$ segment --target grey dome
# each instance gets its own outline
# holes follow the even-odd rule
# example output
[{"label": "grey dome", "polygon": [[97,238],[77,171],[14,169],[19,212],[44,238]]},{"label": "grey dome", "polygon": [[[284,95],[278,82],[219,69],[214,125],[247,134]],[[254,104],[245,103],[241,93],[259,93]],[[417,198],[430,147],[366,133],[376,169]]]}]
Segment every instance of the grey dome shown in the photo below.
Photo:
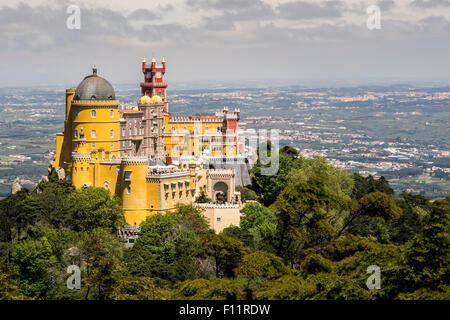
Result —
[{"label": "grey dome", "polygon": [[115,100],[115,92],[111,84],[105,79],[101,77],[97,76],[97,70],[94,66],[93,74],[85,77],[81,83],[77,86],[76,91],[74,95],[74,100]]}]

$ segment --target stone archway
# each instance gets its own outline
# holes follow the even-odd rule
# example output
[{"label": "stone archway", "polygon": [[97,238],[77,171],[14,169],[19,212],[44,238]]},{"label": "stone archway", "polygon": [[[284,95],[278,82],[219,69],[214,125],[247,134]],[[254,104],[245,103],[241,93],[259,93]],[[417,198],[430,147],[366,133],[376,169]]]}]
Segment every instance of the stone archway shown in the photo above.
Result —
[{"label": "stone archway", "polygon": [[213,201],[218,201],[229,202],[228,190],[229,188],[227,184],[221,181],[215,183],[213,189],[213,194],[214,198]]}]

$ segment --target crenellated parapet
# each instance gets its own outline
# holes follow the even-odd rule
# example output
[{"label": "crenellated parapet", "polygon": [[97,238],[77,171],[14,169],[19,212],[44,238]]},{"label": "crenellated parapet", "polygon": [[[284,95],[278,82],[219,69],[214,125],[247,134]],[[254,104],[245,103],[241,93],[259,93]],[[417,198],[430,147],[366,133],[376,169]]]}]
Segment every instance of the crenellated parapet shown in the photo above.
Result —
[{"label": "crenellated parapet", "polygon": [[79,106],[93,107],[92,106],[98,107],[105,106],[105,107],[116,106],[120,103],[119,102],[118,100],[72,100],[72,105]]},{"label": "crenellated parapet", "polygon": [[75,161],[79,161],[92,160],[91,153],[72,153],[72,160]]},{"label": "crenellated parapet", "polygon": [[146,157],[135,157],[130,156],[126,157],[122,157],[121,160],[122,164],[131,165],[138,164],[136,165],[144,164],[148,164],[149,159]]},{"label": "crenellated parapet", "polygon": [[231,177],[229,176],[233,177],[235,173],[233,169],[210,169],[207,174],[211,177],[222,178]]},{"label": "crenellated parapet", "polygon": [[225,209],[238,209],[240,208],[240,204],[236,203],[196,203],[193,205],[202,208]]}]

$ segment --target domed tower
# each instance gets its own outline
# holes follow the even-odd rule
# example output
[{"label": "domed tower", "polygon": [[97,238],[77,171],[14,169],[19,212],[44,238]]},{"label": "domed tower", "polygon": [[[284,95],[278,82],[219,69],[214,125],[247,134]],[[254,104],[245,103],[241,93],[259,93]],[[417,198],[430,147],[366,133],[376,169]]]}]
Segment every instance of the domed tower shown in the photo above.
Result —
[{"label": "domed tower", "polygon": [[110,158],[114,159],[119,157],[120,143],[120,114],[118,108],[119,102],[115,96],[115,92],[111,84],[105,79],[97,75],[97,68],[94,66],[92,75],[86,76],[76,89],[71,102],[71,125],[73,144],[73,152],[77,153],[78,148],[82,142],[90,152],[101,149],[110,154]]}]

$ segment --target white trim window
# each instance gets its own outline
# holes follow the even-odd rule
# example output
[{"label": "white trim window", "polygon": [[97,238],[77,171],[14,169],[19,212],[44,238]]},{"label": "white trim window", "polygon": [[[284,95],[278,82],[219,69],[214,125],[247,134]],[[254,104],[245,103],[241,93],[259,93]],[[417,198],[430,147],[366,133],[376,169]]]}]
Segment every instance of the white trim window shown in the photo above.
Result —
[{"label": "white trim window", "polygon": [[91,130],[91,138],[96,138],[96,130]]},{"label": "white trim window", "polygon": [[91,110],[91,118],[96,118],[96,110]]},{"label": "white trim window", "polygon": [[110,111],[110,118],[114,118],[114,111],[112,108]]}]

